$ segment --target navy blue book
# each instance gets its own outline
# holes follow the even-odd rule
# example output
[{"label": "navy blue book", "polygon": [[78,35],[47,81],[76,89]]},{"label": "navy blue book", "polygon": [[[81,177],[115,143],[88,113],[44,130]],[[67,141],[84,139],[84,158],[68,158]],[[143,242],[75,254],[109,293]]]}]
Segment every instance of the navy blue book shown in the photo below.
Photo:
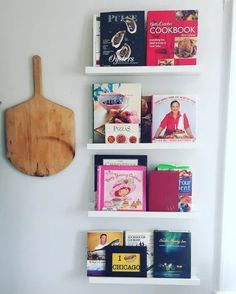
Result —
[{"label": "navy blue book", "polygon": [[145,61],[146,54],[145,49],[145,30],[144,11],[122,11],[118,12],[106,12],[100,14],[101,46],[100,50],[101,54],[101,66],[143,66],[146,64]]},{"label": "navy blue book", "polygon": [[178,232],[168,231],[154,230],[154,271],[153,276],[159,278],[191,278],[191,232]]}]

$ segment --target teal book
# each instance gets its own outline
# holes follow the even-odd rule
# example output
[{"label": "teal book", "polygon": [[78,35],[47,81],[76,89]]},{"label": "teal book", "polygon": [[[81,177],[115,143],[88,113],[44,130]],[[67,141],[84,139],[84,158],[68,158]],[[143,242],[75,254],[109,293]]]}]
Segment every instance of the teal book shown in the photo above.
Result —
[{"label": "teal book", "polygon": [[191,232],[180,232],[155,230],[154,233],[154,277],[161,278],[191,278]]}]

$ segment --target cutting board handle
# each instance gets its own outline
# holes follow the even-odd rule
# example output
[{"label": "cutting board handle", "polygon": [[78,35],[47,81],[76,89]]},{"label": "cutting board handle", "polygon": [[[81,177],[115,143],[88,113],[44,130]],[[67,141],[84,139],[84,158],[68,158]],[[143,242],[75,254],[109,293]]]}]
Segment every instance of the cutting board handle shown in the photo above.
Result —
[{"label": "cutting board handle", "polygon": [[34,79],[34,96],[37,97],[42,97],[42,80],[41,63],[41,57],[37,55],[36,55],[34,56],[33,57],[33,61]]}]

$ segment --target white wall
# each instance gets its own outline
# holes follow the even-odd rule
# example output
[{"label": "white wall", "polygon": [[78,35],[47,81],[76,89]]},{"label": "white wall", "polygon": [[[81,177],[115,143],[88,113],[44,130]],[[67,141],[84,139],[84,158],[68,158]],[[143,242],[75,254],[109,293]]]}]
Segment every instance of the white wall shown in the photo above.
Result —
[{"label": "white wall", "polygon": [[[223,46],[221,36],[223,19],[222,0],[170,0],[162,1],[144,0],[128,1],[90,0],[82,1],[74,0],[42,1],[28,0],[1,0],[0,21],[0,102],[1,119],[0,138],[0,280],[0,294],[47,294],[108,293],[129,293],[134,290],[137,294],[147,291],[151,294],[159,291],[165,293],[194,293],[208,294],[217,288],[217,266],[218,238],[217,227],[219,223],[220,206],[221,153],[224,135],[221,123],[224,122],[224,107],[221,94],[221,51]],[[90,96],[90,83],[102,81],[142,82],[143,94],[164,93],[197,93],[199,97],[198,106],[198,133],[199,144],[196,150],[176,151],[165,150],[145,152],[148,156],[151,168],[158,162],[191,163],[194,168],[195,201],[200,205],[200,219],[192,221],[122,220],[99,220],[87,218],[92,182],[92,161],[94,153],[86,150],[86,144],[91,134],[92,122],[92,106]],[[207,66],[201,76],[179,77],[116,77],[92,78],[84,75],[84,66],[92,64],[92,15],[101,11],[122,10],[189,9],[200,8],[200,33],[199,62]],[[182,287],[133,286],[89,285],[86,276],[86,231],[96,229],[137,229],[171,228],[176,229],[191,229],[193,233],[193,264],[201,281],[201,287],[186,288]],[[31,58],[35,54],[41,55],[43,64],[43,87],[45,96],[74,110],[76,118],[77,153],[75,159],[69,167],[57,175],[46,178],[37,178],[26,176],[14,168],[6,159],[4,141],[3,113],[5,109],[29,98],[33,95],[32,65]]]}]

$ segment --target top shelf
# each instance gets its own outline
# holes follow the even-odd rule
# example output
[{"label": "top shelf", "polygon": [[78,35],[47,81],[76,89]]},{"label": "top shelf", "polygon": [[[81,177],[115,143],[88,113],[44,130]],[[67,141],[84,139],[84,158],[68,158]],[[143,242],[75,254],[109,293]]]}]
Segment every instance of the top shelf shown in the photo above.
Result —
[{"label": "top shelf", "polygon": [[99,67],[87,66],[85,69],[85,74],[88,75],[92,76],[101,75],[136,75],[197,75],[202,73],[203,69],[203,65],[197,65],[193,66],[187,65],[185,66],[136,66],[132,67],[132,66],[111,67],[107,66],[108,67]]}]

